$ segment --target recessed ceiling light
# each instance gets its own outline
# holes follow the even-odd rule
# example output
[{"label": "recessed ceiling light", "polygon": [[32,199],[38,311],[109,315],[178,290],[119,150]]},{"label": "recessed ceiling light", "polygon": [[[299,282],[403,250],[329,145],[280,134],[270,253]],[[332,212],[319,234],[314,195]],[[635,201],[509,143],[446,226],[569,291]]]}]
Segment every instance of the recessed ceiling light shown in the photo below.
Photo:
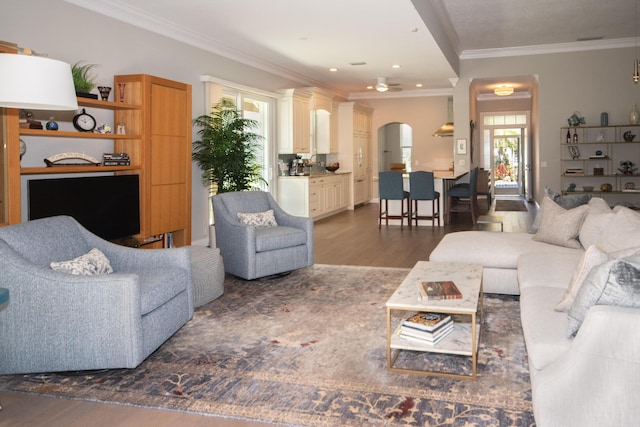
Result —
[{"label": "recessed ceiling light", "polygon": [[338,70],[338,68],[329,68],[329,71],[332,72],[337,72]]},{"label": "recessed ceiling light", "polygon": [[393,66],[392,64],[392,68],[397,69],[402,67],[398,64],[394,64]]},{"label": "recessed ceiling light", "polygon": [[416,87],[420,87],[419,88],[423,86],[421,83],[417,83],[416,86]]}]

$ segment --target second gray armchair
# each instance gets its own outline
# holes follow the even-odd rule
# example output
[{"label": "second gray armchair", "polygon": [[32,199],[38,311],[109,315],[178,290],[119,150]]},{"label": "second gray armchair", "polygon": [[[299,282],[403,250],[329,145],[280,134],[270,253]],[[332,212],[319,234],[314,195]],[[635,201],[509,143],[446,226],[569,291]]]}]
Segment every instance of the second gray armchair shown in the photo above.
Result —
[{"label": "second gray armchair", "polygon": [[[268,192],[256,191],[219,193],[212,198],[215,222],[216,242],[221,251],[226,272],[248,280],[274,275],[313,265],[314,260],[313,241],[313,219],[290,215],[279,206]],[[263,217],[265,212],[272,210],[275,223],[272,221],[266,226],[249,225],[247,219]],[[243,214],[244,222],[239,218],[238,213]]]}]

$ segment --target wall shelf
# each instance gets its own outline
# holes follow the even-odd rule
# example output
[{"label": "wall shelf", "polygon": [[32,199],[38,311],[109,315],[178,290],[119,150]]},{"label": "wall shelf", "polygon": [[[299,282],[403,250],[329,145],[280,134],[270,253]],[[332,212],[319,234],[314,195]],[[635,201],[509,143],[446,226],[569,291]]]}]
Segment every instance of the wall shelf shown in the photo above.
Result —
[{"label": "wall shelf", "polygon": [[48,137],[80,138],[87,139],[141,139],[140,135],[105,134],[90,132],[64,131],[58,131],[35,129],[20,128],[20,135]]}]

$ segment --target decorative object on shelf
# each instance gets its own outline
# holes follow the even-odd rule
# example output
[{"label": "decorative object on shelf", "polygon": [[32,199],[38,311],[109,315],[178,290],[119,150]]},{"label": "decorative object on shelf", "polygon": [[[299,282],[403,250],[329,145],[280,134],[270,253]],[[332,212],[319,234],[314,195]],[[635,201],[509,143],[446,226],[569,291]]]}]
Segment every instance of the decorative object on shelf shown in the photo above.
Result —
[{"label": "decorative object on shelf", "polygon": [[100,93],[101,99],[104,101],[108,101],[109,95],[111,91],[112,88],[111,87],[103,86],[98,86],[98,89]]},{"label": "decorative object on shelf", "polygon": [[125,95],[125,88],[126,84],[121,82],[122,83],[118,83],[118,89],[119,101],[122,103],[124,103]]},{"label": "decorative object on shelf", "polygon": [[577,129],[574,129],[573,137],[572,139],[572,143],[577,144],[579,142],[578,139]]},{"label": "decorative object on shelf", "polygon": [[604,132],[601,129],[598,134],[596,138],[596,142],[605,142]]},{"label": "decorative object on shelf", "polygon": [[583,186],[583,191],[588,192],[589,192],[593,191],[594,187],[595,186]]},{"label": "decorative object on shelf", "polygon": [[585,124],[585,120],[581,113],[577,111],[575,111],[568,119],[568,124],[573,127],[578,126],[582,124]]},{"label": "decorative object on shelf", "polygon": [[16,46],[16,51],[23,54],[4,53],[0,55],[0,70],[2,70],[2,79],[0,79],[0,106],[11,108],[25,108],[47,110],[74,110],[78,108],[77,99],[74,93],[71,66],[67,63],[45,57],[35,56],[34,52],[29,49],[21,48]]},{"label": "decorative object on shelf", "polygon": [[571,159],[579,159],[580,157],[580,152],[577,146],[567,146],[568,150],[571,157]]},{"label": "decorative object on shelf", "polygon": [[604,168],[595,166],[593,169],[593,174],[596,175],[604,175]]},{"label": "decorative object on shelf", "polygon": [[633,182],[628,182],[624,184],[625,191],[626,190],[635,190],[635,183]]},{"label": "decorative object on shelf", "polygon": [[631,133],[631,131],[627,131],[623,133],[623,137],[624,141],[628,142],[632,142],[634,139],[636,135]]},{"label": "decorative object on shelf", "polygon": [[328,164],[327,165],[325,168],[327,171],[334,172],[339,169],[339,164],[340,163],[337,162]]},{"label": "decorative object on shelf", "polygon": [[570,183],[567,189],[567,192],[574,192],[576,187],[576,184],[574,183]]},{"label": "decorative object on shelf", "polygon": [[76,129],[82,132],[90,132],[94,130],[96,126],[96,121],[94,117],[87,113],[85,109],[83,108],[81,113],[75,115],[73,119],[73,124]]},{"label": "decorative object on shelf", "polygon": [[[45,164],[49,167],[58,166],[80,165],[85,166],[99,166],[101,162],[89,155],[84,153],[74,152],[66,152],[54,155],[44,159]],[[85,163],[64,163],[58,164],[58,162],[66,160],[73,160],[71,159],[80,160]]]},{"label": "decorative object on shelf", "polygon": [[624,175],[635,175],[638,169],[633,162],[626,160],[620,162],[620,166],[617,170]]},{"label": "decorative object on shelf", "polygon": [[112,131],[111,126],[110,126],[106,124],[102,124],[98,126],[97,126],[94,131],[96,133],[104,134],[108,134],[112,133]]},{"label": "decorative object on shelf", "polygon": [[56,131],[59,129],[58,123],[54,121],[54,117],[50,117],[50,120],[46,123],[45,127],[47,130]]},{"label": "decorative object on shelf", "polygon": [[103,153],[102,162],[103,166],[128,166],[131,164],[130,157],[127,153]]},{"label": "decorative object on shelf", "polygon": [[612,191],[613,186],[609,183],[605,183],[600,186],[600,190],[603,192],[607,192]]},{"label": "decorative object on shelf", "polygon": [[95,94],[91,94],[90,91],[94,89],[96,85],[93,80],[94,78],[90,71],[95,67],[95,64],[82,64],[83,61],[78,61],[73,65],[71,69],[75,91],[77,96],[86,98],[95,99],[99,97]]},{"label": "decorative object on shelf", "polygon": [[116,129],[116,134],[121,135],[125,135],[126,133],[126,128],[124,124],[120,123],[118,123]]},{"label": "decorative object on shelf", "polygon": [[600,125],[604,127],[604,126],[608,126],[608,113],[606,112],[602,112],[600,116]]},{"label": "decorative object on shelf", "polygon": [[19,141],[19,149],[20,155],[20,159],[21,161],[23,157],[27,150],[27,147],[25,142],[21,139]]},{"label": "decorative object on shelf", "polygon": [[640,112],[637,107],[637,105],[634,105],[631,111],[629,116],[630,124],[633,125],[638,125],[640,122]]}]

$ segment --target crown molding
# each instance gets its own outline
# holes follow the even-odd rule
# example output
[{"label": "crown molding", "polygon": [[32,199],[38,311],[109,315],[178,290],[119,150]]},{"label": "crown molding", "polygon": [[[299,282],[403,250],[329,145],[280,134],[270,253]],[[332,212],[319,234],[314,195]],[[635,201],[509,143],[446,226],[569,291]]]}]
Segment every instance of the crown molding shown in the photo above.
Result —
[{"label": "crown molding", "polygon": [[636,43],[636,38],[624,38],[622,39],[600,40],[542,45],[490,49],[464,50],[460,56],[460,60],[473,59],[481,59],[505,57],[535,55],[586,51],[635,47]]},{"label": "crown molding", "polygon": [[223,44],[165,20],[123,3],[117,0],[64,0],[67,2],[126,23],[186,44],[258,69],[269,72],[275,75],[298,82],[306,86],[317,86],[321,84],[306,76],[299,74],[270,62],[261,60],[253,56],[229,47]]}]

